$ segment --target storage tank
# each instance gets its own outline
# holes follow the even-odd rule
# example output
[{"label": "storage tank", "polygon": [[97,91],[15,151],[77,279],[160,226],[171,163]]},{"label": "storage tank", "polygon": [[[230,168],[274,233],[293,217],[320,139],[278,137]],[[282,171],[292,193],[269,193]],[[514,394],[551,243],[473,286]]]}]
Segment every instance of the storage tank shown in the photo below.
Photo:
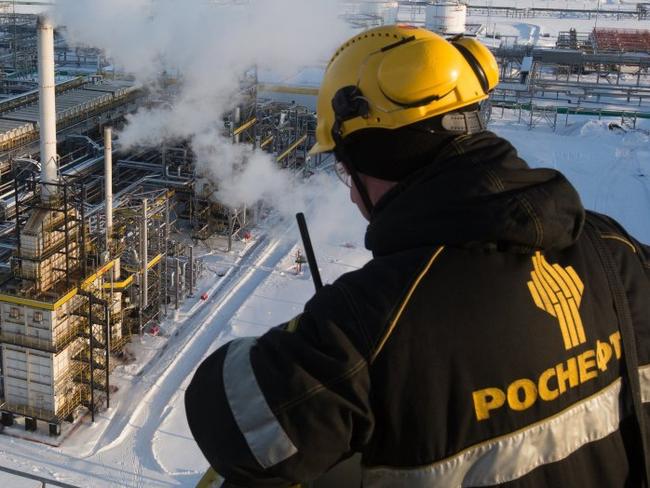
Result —
[{"label": "storage tank", "polygon": [[360,3],[359,13],[365,15],[381,18],[384,24],[396,24],[399,6],[398,1],[370,0],[365,0]]},{"label": "storage tank", "polygon": [[465,32],[466,28],[467,12],[467,6],[459,2],[446,0],[448,1],[434,1],[429,3],[426,8],[426,19],[425,24],[427,29],[437,33],[449,35],[461,34]]}]

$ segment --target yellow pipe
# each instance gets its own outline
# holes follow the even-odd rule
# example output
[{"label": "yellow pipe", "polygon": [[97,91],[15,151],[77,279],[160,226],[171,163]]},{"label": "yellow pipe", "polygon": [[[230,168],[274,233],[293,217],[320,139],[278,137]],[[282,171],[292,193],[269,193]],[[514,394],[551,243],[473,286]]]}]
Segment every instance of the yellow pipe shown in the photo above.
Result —
[{"label": "yellow pipe", "polygon": [[162,254],[159,254],[150,261],[147,266],[147,269],[151,269],[154,266],[160,262],[163,256]]},{"label": "yellow pipe", "polygon": [[287,149],[284,153],[277,157],[277,162],[280,162],[299,146],[307,140],[307,135],[304,135]]},{"label": "yellow pipe", "polygon": [[[52,311],[57,310],[77,295],[79,291],[79,288],[74,288],[57,301],[53,303],[46,302],[8,295],[0,294],[0,302],[15,304],[43,310]],[[110,270],[115,266],[116,261],[112,261],[103,266],[92,275],[84,280],[81,285],[82,290]],[[131,276],[124,281],[112,284],[114,288],[120,289],[128,287],[132,282],[135,277]],[[147,269],[150,269],[161,261],[163,255],[159,254],[148,263]],[[111,289],[111,284],[104,284],[104,289]]]},{"label": "yellow pipe", "polygon": [[[78,288],[74,288],[56,302],[54,303],[44,302],[25,298],[6,295],[0,295],[0,302],[10,303],[44,310],[53,311],[58,309],[78,294]],[[109,270],[115,265],[114,261],[106,264],[90,277],[85,280],[82,284],[82,287],[86,286],[94,281]]]},{"label": "yellow pipe", "polygon": [[114,289],[120,289],[118,290],[124,289],[131,285],[134,280],[134,275],[131,275],[125,280],[119,282],[115,282],[111,285],[110,283],[105,283],[104,285],[104,289],[111,289],[111,287]]},{"label": "yellow pipe", "polygon": [[257,119],[258,118],[254,117],[253,118],[246,122],[242,125],[234,130],[233,132],[233,136],[236,136],[240,134],[257,123]]},{"label": "yellow pipe", "polygon": [[[131,275],[126,279],[122,281],[113,283],[112,286],[115,289],[125,289],[133,283],[135,275]],[[161,261],[163,254],[159,254],[150,261],[147,266],[147,269],[150,269]],[[111,283],[104,283],[104,289],[111,289]]]},{"label": "yellow pipe", "polygon": [[[79,291],[79,288],[74,288],[67,293],[57,301],[53,303],[12,296],[8,295],[0,294],[0,302],[9,303],[26,306],[30,308],[43,309],[41,310],[53,311],[57,310],[77,295]],[[81,285],[82,289],[90,284],[115,266],[115,261],[111,261],[105,265],[92,275],[83,281]]]},{"label": "yellow pipe", "polygon": [[274,136],[270,136],[269,138],[264,141],[260,144],[260,148],[264,148],[274,140]]},{"label": "yellow pipe", "polygon": [[89,285],[101,276],[103,275],[115,266],[115,261],[111,261],[102,267],[103,268],[98,269],[96,273],[87,278],[82,282],[81,287],[83,288]]},{"label": "yellow pipe", "polygon": [[70,300],[75,296],[76,296],[78,292],[78,288],[74,288],[74,289],[64,296],[54,304],[52,310],[57,310]]}]

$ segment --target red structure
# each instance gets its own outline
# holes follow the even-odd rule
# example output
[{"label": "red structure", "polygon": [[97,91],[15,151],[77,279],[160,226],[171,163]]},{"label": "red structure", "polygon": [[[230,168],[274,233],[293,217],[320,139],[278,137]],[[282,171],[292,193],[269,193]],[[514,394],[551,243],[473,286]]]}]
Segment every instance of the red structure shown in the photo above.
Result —
[{"label": "red structure", "polygon": [[592,42],[596,51],[619,52],[630,53],[628,52],[646,53],[650,53],[650,30],[617,29],[609,28],[595,28],[592,33]]}]

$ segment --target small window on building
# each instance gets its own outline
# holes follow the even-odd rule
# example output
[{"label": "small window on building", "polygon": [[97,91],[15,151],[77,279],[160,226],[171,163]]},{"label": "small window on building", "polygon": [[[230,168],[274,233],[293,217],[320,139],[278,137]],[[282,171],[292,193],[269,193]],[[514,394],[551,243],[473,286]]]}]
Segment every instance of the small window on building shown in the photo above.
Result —
[{"label": "small window on building", "polygon": [[43,321],[43,313],[39,311],[35,311],[34,314],[33,318],[34,322],[38,322],[39,323]]},{"label": "small window on building", "polygon": [[10,317],[15,319],[19,317],[19,309],[16,307],[11,307],[10,312]]}]

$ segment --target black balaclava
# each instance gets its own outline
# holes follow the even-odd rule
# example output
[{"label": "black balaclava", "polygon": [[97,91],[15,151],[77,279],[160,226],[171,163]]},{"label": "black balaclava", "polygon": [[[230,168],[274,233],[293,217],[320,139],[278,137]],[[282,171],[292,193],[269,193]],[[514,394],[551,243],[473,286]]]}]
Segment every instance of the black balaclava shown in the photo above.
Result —
[{"label": "black balaclava", "polygon": [[[461,134],[447,131],[442,128],[442,116],[430,118],[398,129],[363,129],[348,136],[343,140],[344,150],[344,155],[335,149],[337,157],[342,156],[347,159],[347,163],[360,173],[389,181],[400,181],[421,168],[430,164],[434,156],[444,147]],[[465,110],[476,110],[476,106],[470,106]]]}]

